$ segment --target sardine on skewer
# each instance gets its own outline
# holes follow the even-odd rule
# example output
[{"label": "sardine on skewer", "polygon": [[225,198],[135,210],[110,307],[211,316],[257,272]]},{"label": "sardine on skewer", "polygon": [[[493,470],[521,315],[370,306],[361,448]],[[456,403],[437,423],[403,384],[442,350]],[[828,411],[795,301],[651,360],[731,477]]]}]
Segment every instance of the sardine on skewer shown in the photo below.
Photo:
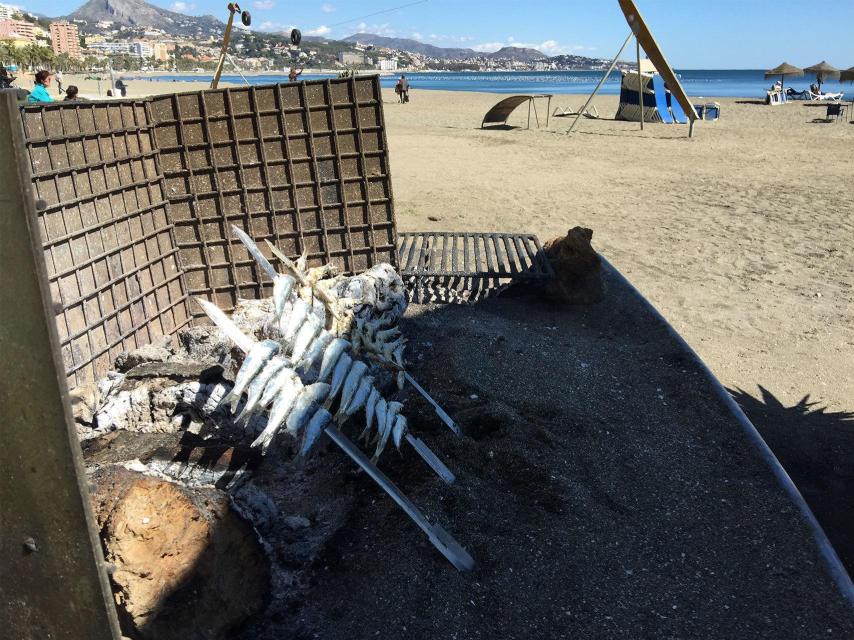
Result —
[{"label": "sardine on skewer", "polygon": [[353,363],[353,361],[348,354],[342,353],[339,358],[332,375],[332,380],[330,384],[331,389],[325,405],[328,410],[341,388]]},{"label": "sardine on skewer", "polygon": [[376,412],[376,405],[380,398],[380,395],[376,388],[372,388],[365,405],[366,419],[366,423],[364,429],[359,436],[358,440],[365,440],[369,435]]},{"label": "sardine on skewer", "polygon": [[299,362],[315,338],[322,329],[322,324],[318,321],[316,316],[312,315],[307,317],[294,338],[291,357],[294,362]]},{"label": "sardine on skewer", "polygon": [[307,424],[320,405],[328,395],[330,388],[328,384],[324,383],[315,383],[305,387],[299,397],[293,409],[286,420],[286,430],[294,436],[298,435],[303,426]]},{"label": "sardine on skewer", "polygon": [[265,340],[255,344],[247,355],[236,377],[235,383],[231,390],[223,399],[223,403],[228,402],[232,413],[236,410],[240,398],[250,383],[272,357],[279,352],[279,344],[272,340]]},{"label": "sardine on skewer", "polygon": [[361,378],[358,387],[348,404],[344,405],[342,396],[342,405],[339,409],[337,417],[338,424],[342,424],[350,417],[360,410],[366,403],[369,396],[374,389],[374,377],[366,375]]},{"label": "sardine on skewer", "polygon": [[317,409],[306,427],[299,453],[299,457],[305,457],[321,433],[332,421],[332,415],[325,409],[321,407]]},{"label": "sardine on skewer", "polygon": [[286,366],[277,373],[266,385],[259,403],[259,410],[265,409],[271,405],[281,391],[288,385],[292,385],[296,382],[300,381],[297,375],[290,366],[290,362],[285,360]]},{"label": "sardine on skewer", "polygon": [[297,298],[293,303],[290,314],[286,316],[282,317],[280,324],[283,342],[287,345],[292,345],[298,331],[309,315],[310,309],[309,304],[300,298]]},{"label": "sardine on skewer", "polygon": [[335,338],[324,351],[323,357],[318,377],[318,381],[325,381],[333,371],[341,355],[349,345],[347,340],[340,338]]},{"label": "sardine on skewer", "polygon": [[323,329],[314,340],[296,367],[304,373],[308,373],[335,338],[334,334]]},{"label": "sardine on skewer", "polygon": [[388,403],[388,407],[382,428],[379,432],[379,440],[372,460],[376,461],[382,453],[391,434],[396,416],[402,410],[403,406],[401,403],[393,401]]},{"label": "sardine on skewer", "polygon": [[266,427],[250,446],[254,448],[260,446],[265,454],[273,439],[291,412],[303,388],[298,379],[291,378],[283,386],[272,405]]},{"label": "sardine on skewer", "polygon": [[234,421],[238,422],[242,420],[244,416],[248,418],[254,412],[260,401],[267,384],[286,364],[285,360],[279,357],[273,357],[267,363],[249,384],[247,388],[247,400],[239,414],[235,417]]},{"label": "sardine on skewer", "polygon": [[356,392],[363,377],[366,373],[369,367],[363,362],[357,359],[353,364],[348,373],[342,388],[338,412],[339,413],[348,405]]}]

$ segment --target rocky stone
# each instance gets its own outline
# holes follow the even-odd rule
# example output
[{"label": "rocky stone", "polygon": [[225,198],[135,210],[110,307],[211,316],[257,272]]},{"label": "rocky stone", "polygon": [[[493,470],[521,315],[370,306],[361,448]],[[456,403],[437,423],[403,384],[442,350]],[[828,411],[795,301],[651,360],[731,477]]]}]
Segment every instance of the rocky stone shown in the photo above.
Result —
[{"label": "rocky stone", "polygon": [[582,227],[574,227],[568,231],[567,235],[547,241],[544,245],[544,252],[555,271],[556,276],[544,285],[544,293],[551,300],[566,304],[591,304],[601,301],[604,295],[604,290],[599,256],[591,246],[593,231]]},{"label": "rocky stone", "polygon": [[123,633],[138,639],[183,640],[190,638],[216,639],[230,637],[234,630],[265,606],[270,582],[269,561],[253,528],[231,509],[229,495],[214,488],[189,488],[114,466],[100,469],[91,476],[93,507],[99,524],[107,562],[116,567],[111,576]]}]

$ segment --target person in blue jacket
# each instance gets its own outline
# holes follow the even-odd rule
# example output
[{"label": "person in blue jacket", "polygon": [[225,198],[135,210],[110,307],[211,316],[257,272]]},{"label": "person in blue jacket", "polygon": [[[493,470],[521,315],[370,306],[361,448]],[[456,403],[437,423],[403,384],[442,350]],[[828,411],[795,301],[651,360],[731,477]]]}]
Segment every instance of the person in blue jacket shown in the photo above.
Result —
[{"label": "person in blue jacket", "polygon": [[28,98],[28,102],[32,103],[41,102],[53,102],[53,98],[49,95],[48,90],[51,80],[52,74],[46,70],[40,70],[35,75],[35,85]]}]

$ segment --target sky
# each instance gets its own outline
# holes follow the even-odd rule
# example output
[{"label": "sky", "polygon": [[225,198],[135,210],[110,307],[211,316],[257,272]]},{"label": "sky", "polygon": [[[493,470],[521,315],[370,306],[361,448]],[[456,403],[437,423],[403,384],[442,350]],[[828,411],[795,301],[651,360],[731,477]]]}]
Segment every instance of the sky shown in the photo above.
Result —
[{"label": "sky", "polygon": [[[304,34],[341,38],[360,31],[396,37],[405,37],[445,47],[468,47],[482,51],[494,51],[503,46],[530,46],[550,55],[567,53],[612,59],[628,33],[628,27],[616,0],[337,0],[326,1],[244,0],[243,8],[252,12],[252,29],[279,32],[298,26]],[[673,67],[684,69],[766,69],[786,61],[803,68],[825,59],[839,69],[854,66],[854,0],[818,3],[813,0],[638,0],[637,5]],[[148,0],[159,6],[190,15],[211,14],[226,20],[226,0]],[[45,15],[68,14],[85,0],[19,0],[15,4]]]}]

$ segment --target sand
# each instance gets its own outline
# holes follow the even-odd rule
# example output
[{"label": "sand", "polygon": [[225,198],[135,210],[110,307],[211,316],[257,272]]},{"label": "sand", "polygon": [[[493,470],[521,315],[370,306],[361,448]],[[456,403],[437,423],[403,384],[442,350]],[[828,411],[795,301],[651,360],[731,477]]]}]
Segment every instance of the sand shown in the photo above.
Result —
[{"label": "sand", "polygon": [[[725,385],[759,397],[759,384],[788,407],[807,396],[832,411],[852,411],[854,394],[854,329],[850,320],[854,304],[854,127],[846,122],[818,123],[825,106],[796,103],[771,108],[748,100],[720,99],[723,117],[718,122],[698,124],[695,139],[686,139],[687,127],[651,124],[641,133],[638,124],[610,120],[618,102],[615,96],[597,97],[594,103],[605,119],[580,121],[577,135],[563,136],[572,119],[554,118],[543,129],[479,130],[482,116],[502,95],[416,90],[409,104],[399,105],[392,91],[385,91],[387,128],[398,223],[401,230],[483,230],[532,232],[547,240],[578,224],[594,229],[594,245],[648,297],[702,356]],[[206,82],[128,81],[130,96],[205,88]],[[97,96],[97,82],[66,74],[65,84],[79,84],[82,95]],[[581,106],[584,95],[553,97],[552,106]],[[509,122],[524,128],[527,113],[522,106]],[[544,121],[544,100],[538,112]]]},{"label": "sand", "polygon": [[[570,118],[551,119],[548,129],[478,130],[483,114],[501,95],[415,90],[409,105],[396,104],[388,92],[386,114],[399,228],[406,230],[490,230],[534,232],[545,240],[579,224],[594,229],[594,245],[638,287],[700,354],[726,386],[741,388],[756,396],[760,384],[789,407],[806,395],[835,411],[854,410],[854,328],[851,321],[854,299],[854,129],[848,122],[814,123],[826,109],[797,103],[774,108],[723,98],[721,121],[698,124],[695,139],[686,139],[687,127],[652,124],[640,133],[638,123],[581,120],[577,135],[559,135],[569,127]],[[595,98],[599,112],[610,117],[616,111],[617,97]],[[556,96],[551,105],[581,106],[584,96]],[[510,123],[525,126],[525,107],[516,113]]]}]

